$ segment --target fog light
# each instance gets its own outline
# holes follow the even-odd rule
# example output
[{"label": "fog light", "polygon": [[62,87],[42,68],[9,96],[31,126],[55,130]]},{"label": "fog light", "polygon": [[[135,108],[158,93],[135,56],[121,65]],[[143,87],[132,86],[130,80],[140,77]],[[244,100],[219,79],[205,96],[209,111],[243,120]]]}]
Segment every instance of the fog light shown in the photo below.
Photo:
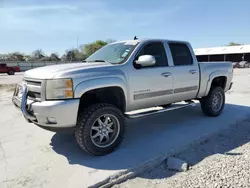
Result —
[{"label": "fog light", "polygon": [[53,117],[47,117],[47,120],[48,124],[57,124],[57,122],[55,118]]}]

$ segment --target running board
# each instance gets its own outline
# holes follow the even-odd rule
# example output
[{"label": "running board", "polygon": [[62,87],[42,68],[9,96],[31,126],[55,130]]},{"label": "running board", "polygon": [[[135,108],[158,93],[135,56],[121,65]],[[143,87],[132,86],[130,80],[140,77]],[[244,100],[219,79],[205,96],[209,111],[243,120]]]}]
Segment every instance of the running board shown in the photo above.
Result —
[{"label": "running board", "polygon": [[142,117],[156,114],[160,113],[174,110],[183,108],[191,106],[195,106],[196,105],[195,102],[191,101],[185,101],[187,102],[186,104],[182,104],[175,106],[170,107],[157,110],[152,110],[144,112],[131,114],[125,113],[125,117],[128,118],[133,118],[131,119],[138,118]]}]

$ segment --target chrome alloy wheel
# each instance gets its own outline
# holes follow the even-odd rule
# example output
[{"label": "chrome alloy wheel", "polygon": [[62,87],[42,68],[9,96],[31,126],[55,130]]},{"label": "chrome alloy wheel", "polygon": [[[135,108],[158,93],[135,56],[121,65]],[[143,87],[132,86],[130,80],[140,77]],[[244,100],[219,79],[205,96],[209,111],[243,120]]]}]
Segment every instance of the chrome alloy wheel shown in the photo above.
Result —
[{"label": "chrome alloy wheel", "polygon": [[216,112],[220,110],[223,104],[223,97],[221,93],[219,92],[215,93],[214,94],[212,100],[212,109]]},{"label": "chrome alloy wheel", "polygon": [[120,124],[118,120],[114,115],[110,114],[105,114],[96,119],[96,120],[92,126],[90,132],[91,139],[94,145],[95,145],[98,147],[104,148],[109,146],[114,143],[118,136],[120,131]]}]

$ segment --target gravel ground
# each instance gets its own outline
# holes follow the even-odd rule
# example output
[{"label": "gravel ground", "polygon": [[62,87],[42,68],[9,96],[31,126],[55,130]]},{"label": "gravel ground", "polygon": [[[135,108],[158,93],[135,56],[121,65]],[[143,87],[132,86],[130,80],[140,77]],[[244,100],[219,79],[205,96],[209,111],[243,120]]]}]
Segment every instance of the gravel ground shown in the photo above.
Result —
[{"label": "gravel ground", "polygon": [[[217,134],[212,136],[201,143],[196,144],[182,152],[173,156],[188,162],[191,166],[190,170],[186,172],[182,172],[178,173],[167,169],[166,164],[162,164],[151,170],[139,175],[135,178],[118,185],[112,186],[115,188],[129,188],[140,187],[159,188],[198,187],[202,188],[205,187],[250,187],[250,172],[249,174],[250,164],[249,160],[250,154],[250,116],[249,118],[230,127],[229,129],[221,131]],[[235,97],[239,100],[247,100],[250,93],[250,87],[249,83],[250,79],[250,69],[236,69],[234,72],[234,87],[227,93],[227,97]]]},{"label": "gravel ground", "polygon": [[190,171],[177,173],[172,171],[167,170],[166,165],[162,164],[151,171],[146,172],[131,180],[129,180],[119,185],[112,186],[118,188],[146,187],[163,188],[168,188],[172,187],[179,188],[195,187],[199,188],[204,187],[212,188],[219,187],[250,187],[250,172],[249,174],[250,164],[249,160],[250,154],[250,116],[249,118],[232,126],[228,129],[210,137],[201,143],[193,146],[174,156],[188,162],[191,166]]}]

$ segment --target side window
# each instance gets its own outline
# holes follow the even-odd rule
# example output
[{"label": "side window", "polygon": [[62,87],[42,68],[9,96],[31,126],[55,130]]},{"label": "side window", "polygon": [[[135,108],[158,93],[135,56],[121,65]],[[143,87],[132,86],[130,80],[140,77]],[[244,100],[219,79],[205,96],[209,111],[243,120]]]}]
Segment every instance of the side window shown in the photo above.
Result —
[{"label": "side window", "polygon": [[167,66],[168,66],[167,57],[165,51],[165,49],[162,43],[158,42],[153,42],[155,43],[151,43],[146,45],[142,48],[140,52],[137,56],[137,59],[139,56],[146,55],[151,55],[155,57],[156,61],[156,63],[154,67]]},{"label": "side window", "polygon": [[173,62],[175,66],[188,65],[192,65],[193,63],[193,59],[190,52],[189,48],[184,44],[173,43],[171,44],[170,42],[169,46],[172,54],[173,60]]}]

